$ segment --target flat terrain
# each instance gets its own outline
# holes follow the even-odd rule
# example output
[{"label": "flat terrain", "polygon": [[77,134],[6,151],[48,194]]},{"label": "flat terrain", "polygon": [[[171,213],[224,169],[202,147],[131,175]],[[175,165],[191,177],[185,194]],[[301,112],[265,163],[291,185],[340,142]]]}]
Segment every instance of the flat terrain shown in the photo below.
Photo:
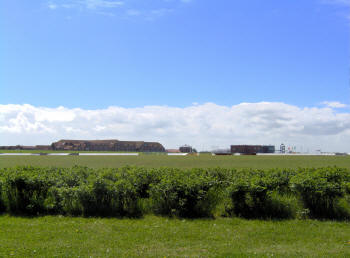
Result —
[{"label": "flat terrain", "polygon": [[246,168],[286,168],[309,167],[323,167],[327,166],[350,167],[350,156],[213,156],[209,155],[193,156],[177,156],[155,155],[142,155],[138,156],[0,156],[0,167],[12,167],[18,165],[51,166],[70,167],[76,165],[81,165],[95,168],[102,167],[119,167],[127,165],[132,165],[150,167],[175,167],[182,168],[205,167]]},{"label": "flat terrain", "polygon": [[19,257],[136,257],[228,257],[238,256],[249,257],[255,256],[274,257],[284,257],[288,256],[299,257],[305,256],[320,257],[350,257],[350,224],[338,222],[323,222],[307,220],[296,220],[280,222],[221,218],[214,220],[188,220],[170,219],[153,216],[147,216],[143,219],[110,219],[88,218],[52,217],[28,218],[0,216],[0,257],[12,256]]},{"label": "flat terrain", "polygon": [[[91,218],[81,218],[58,216],[50,216],[29,218],[4,215],[0,217],[0,257],[161,257],[316,257],[350,257],[350,222],[321,221],[313,220],[290,220],[280,221],[248,220],[236,218],[198,219],[191,220],[173,219],[149,215],[139,219]],[[128,165],[133,165],[149,167],[177,167],[181,168],[204,167],[265,168],[273,168],[322,167],[329,166],[350,167],[350,157],[334,156],[213,156],[209,155],[180,157],[160,155],[142,155],[136,157],[122,156],[0,156],[0,167],[12,167],[17,165],[56,166],[70,167],[74,165],[82,165],[92,167],[118,167]]]}]

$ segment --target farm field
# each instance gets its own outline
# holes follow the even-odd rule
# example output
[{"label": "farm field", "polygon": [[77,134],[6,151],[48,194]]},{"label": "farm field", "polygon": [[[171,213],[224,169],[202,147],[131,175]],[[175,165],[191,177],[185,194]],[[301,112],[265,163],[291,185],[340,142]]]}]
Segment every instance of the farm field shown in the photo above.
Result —
[{"label": "farm field", "polygon": [[126,257],[270,257],[331,257],[348,257],[350,253],[350,228],[348,223],[340,222],[324,222],[309,220],[273,221],[246,220],[237,218],[201,219],[191,220],[173,219],[147,215],[142,219],[118,219],[78,218],[55,216],[50,216],[35,218],[0,216],[0,257]]},{"label": "farm field", "polygon": [[94,168],[109,167],[120,167],[128,165],[142,166],[150,168],[164,167],[187,168],[203,168],[212,167],[235,168],[258,168],[262,169],[271,168],[287,168],[310,167],[324,167],[329,166],[350,167],[350,156],[213,156],[209,155],[191,156],[177,156],[155,155],[141,155],[139,156],[0,156],[0,167],[13,167],[19,165],[47,166],[66,167],[71,167],[75,165],[81,165]]}]

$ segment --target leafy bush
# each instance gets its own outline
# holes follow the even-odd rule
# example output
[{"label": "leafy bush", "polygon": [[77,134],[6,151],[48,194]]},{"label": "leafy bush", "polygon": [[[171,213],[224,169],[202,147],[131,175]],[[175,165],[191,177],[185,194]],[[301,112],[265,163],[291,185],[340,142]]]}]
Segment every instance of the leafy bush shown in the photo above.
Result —
[{"label": "leafy bush", "polygon": [[46,171],[42,169],[31,167],[20,168],[8,169],[6,172],[3,188],[5,201],[7,203],[8,209],[10,213],[19,214],[33,215],[46,213],[45,202],[47,195],[49,189],[54,183],[53,177],[50,177],[50,171]]},{"label": "leafy bush", "polygon": [[128,166],[122,168],[108,169],[95,169],[79,166],[75,166],[71,168],[41,168],[28,166],[4,169],[0,169],[0,212],[6,210],[13,214],[33,215],[44,214],[64,214],[76,216],[89,216],[140,217],[146,210],[163,215],[196,218],[194,217],[211,217],[219,211],[226,210],[225,215],[233,215],[248,218],[290,218],[295,217],[304,218],[308,217],[317,218],[344,219],[350,218],[350,170],[333,167],[314,169],[309,168],[294,170],[279,169],[261,170],[246,169],[238,171],[234,169],[215,168],[186,170],[169,168],[151,169]]},{"label": "leafy bush", "polygon": [[55,169],[55,184],[49,189],[45,203],[45,208],[52,213],[67,214],[69,215],[78,216],[83,214],[82,207],[79,201],[78,195],[80,187],[81,186],[87,183],[88,177],[95,174],[95,170],[86,167],[80,166],[74,166],[74,167],[66,169],[65,168]]},{"label": "leafy bush", "polygon": [[164,174],[158,184],[151,184],[150,197],[152,200],[155,213],[170,216],[189,217],[193,218],[198,217],[211,217],[220,199],[219,192],[219,185],[217,180],[212,176],[197,170],[193,170],[183,171],[175,169],[169,169],[168,173]]},{"label": "leafy bush", "polygon": [[265,177],[266,175],[269,179],[269,183],[272,189],[280,194],[284,195],[288,194],[286,195],[292,194],[292,192],[290,188],[290,180],[296,173],[297,172],[291,169],[270,169],[265,172]]},{"label": "leafy bush", "polygon": [[155,169],[148,169],[141,167],[137,167],[127,166],[117,170],[117,175],[121,178],[128,179],[135,188],[140,198],[149,198],[149,193],[150,185],[159,183],[160,179],[162,175],[166,174],[168,170],[167,168]]},{"label": "leafy bush", "polygon": [[282,180],[279,185],[269,174],[263,171],[255,170],[244,170],[234,176],[231,180],[231,185],[227,188],[232,201],[232,209],[231,211],[234,215],[246,218],[287,218],[292,216],[290,211],[287,205],[283,205],[280,200],[282,198],[277,198],[277,190],[280,190],[279,186],[285,184]]},{"label": "leafy bush", "polygon": [[70,185],[65,184],[61,187],[53,191],[55,198],[62,208],[65,213],[71,215],[96,216],[128,216],[135,217],[143,215],[138,203],[139,197],[137,189],[132,183],[131,177],[116,170],[111,170],[107,169],[98,173],[92,172],[87,178],[85,172],[79,180],[74,180],[75,183]]},{"label": "leafy bush", "polygon": [[300,169],[296,175],[291,180],[291,187],[299,196],[303,204],[305,209],[308,209],[311,217],[316,218],[339,219],[343,219],[349,217],[346,211],[340,204],[341,199],[345,197],[347,190],[346,186],[350,180],[350,175],[348,170],[334,167],[327,167],[329,168],[311,169]]},{"label": "leafy bush", "polygon": [[3,183],[1,179],[1,176],[0,178],[0,213],[4,212],[6,209],[6,207],[3,200],[3,190],[2,192],[3,187],[3,185],[2,187]]},{"label": "leafy bush", "polygon": [[74,216],[81,216],[83,213],[83,208],[80,202],[79,195],[79,186],[73,186],[75,187],[70,187],[54,188],[56,189],[51,192],[53,194],[53,198],[58,204],[61,208],[61,213],[66,214]]}]

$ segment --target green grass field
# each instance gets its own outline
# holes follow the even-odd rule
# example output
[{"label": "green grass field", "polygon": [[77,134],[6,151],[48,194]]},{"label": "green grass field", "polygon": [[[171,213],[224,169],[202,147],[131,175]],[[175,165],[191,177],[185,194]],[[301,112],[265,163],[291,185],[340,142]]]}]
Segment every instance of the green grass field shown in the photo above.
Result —
[{"label": "green grass field", "polygon": [[[32,218],[3,215],[0,219],[0,257],[272,257],[350,257],[350,223],[346,221],[342,222],[310,220],[285,220],[280,221],[258,220],[250,220],[235,218],[197,219],[191,220],[177,219],[148,215],[140,219],[86,218],[80,218],[57,216],[49,216]],[[322,167],[329,166],[350,167],[350,157],[334,156],[214,156],[206,155],[200,156],[172,157],[156,155],[142,155],[137,157],[119,156],[0,156],[0,167],[12,167],[18,165],[51,166],[70,167],[74,165],[82,165],[92,167],[119,167],[127,165],[133,165],[149,167],[176,167],[183,168],[206,167],[261,168],[271,168]]]},{"label": "green grass field", "polygon": [[0,156],[0,167],[12,167],[18,165],[49,166],[70,167],[76,165],[82,165],[95,168],[102,167],[119,167],[127,165],[132,165],[150,167],[175,167],[182,168],[205,167],[243,168],[278,168],[317,167],[333,166],[346,167],[350,167],[350,156],[213,156],[209,155],[191,156],[177,156],[155,155],[142,155],[138,156]]},{"label": "green grass field", "polygon": [[350,227],[348,223],[334,222],[323,222],[307,220],[280,221],[265,221],[224,218],[213,220],[207,219],[187,220],[173,219],[151,216],[147,216],[143,219],[111,219],[56,217],[27,218],[0,216],[0,257],[7,257],[11,256],[20,257],[239,257],[331,257],[350,257]]}]

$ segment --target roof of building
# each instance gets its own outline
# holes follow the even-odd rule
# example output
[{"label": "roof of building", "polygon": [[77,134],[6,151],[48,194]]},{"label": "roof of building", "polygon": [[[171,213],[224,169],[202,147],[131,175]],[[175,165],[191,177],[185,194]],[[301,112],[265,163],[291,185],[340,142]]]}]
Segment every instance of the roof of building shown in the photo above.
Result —
[{"label": "roof of building", "polygon": [[169,153],[181,153],[181,151],[177,149],[167,149],[166,152]]}]

